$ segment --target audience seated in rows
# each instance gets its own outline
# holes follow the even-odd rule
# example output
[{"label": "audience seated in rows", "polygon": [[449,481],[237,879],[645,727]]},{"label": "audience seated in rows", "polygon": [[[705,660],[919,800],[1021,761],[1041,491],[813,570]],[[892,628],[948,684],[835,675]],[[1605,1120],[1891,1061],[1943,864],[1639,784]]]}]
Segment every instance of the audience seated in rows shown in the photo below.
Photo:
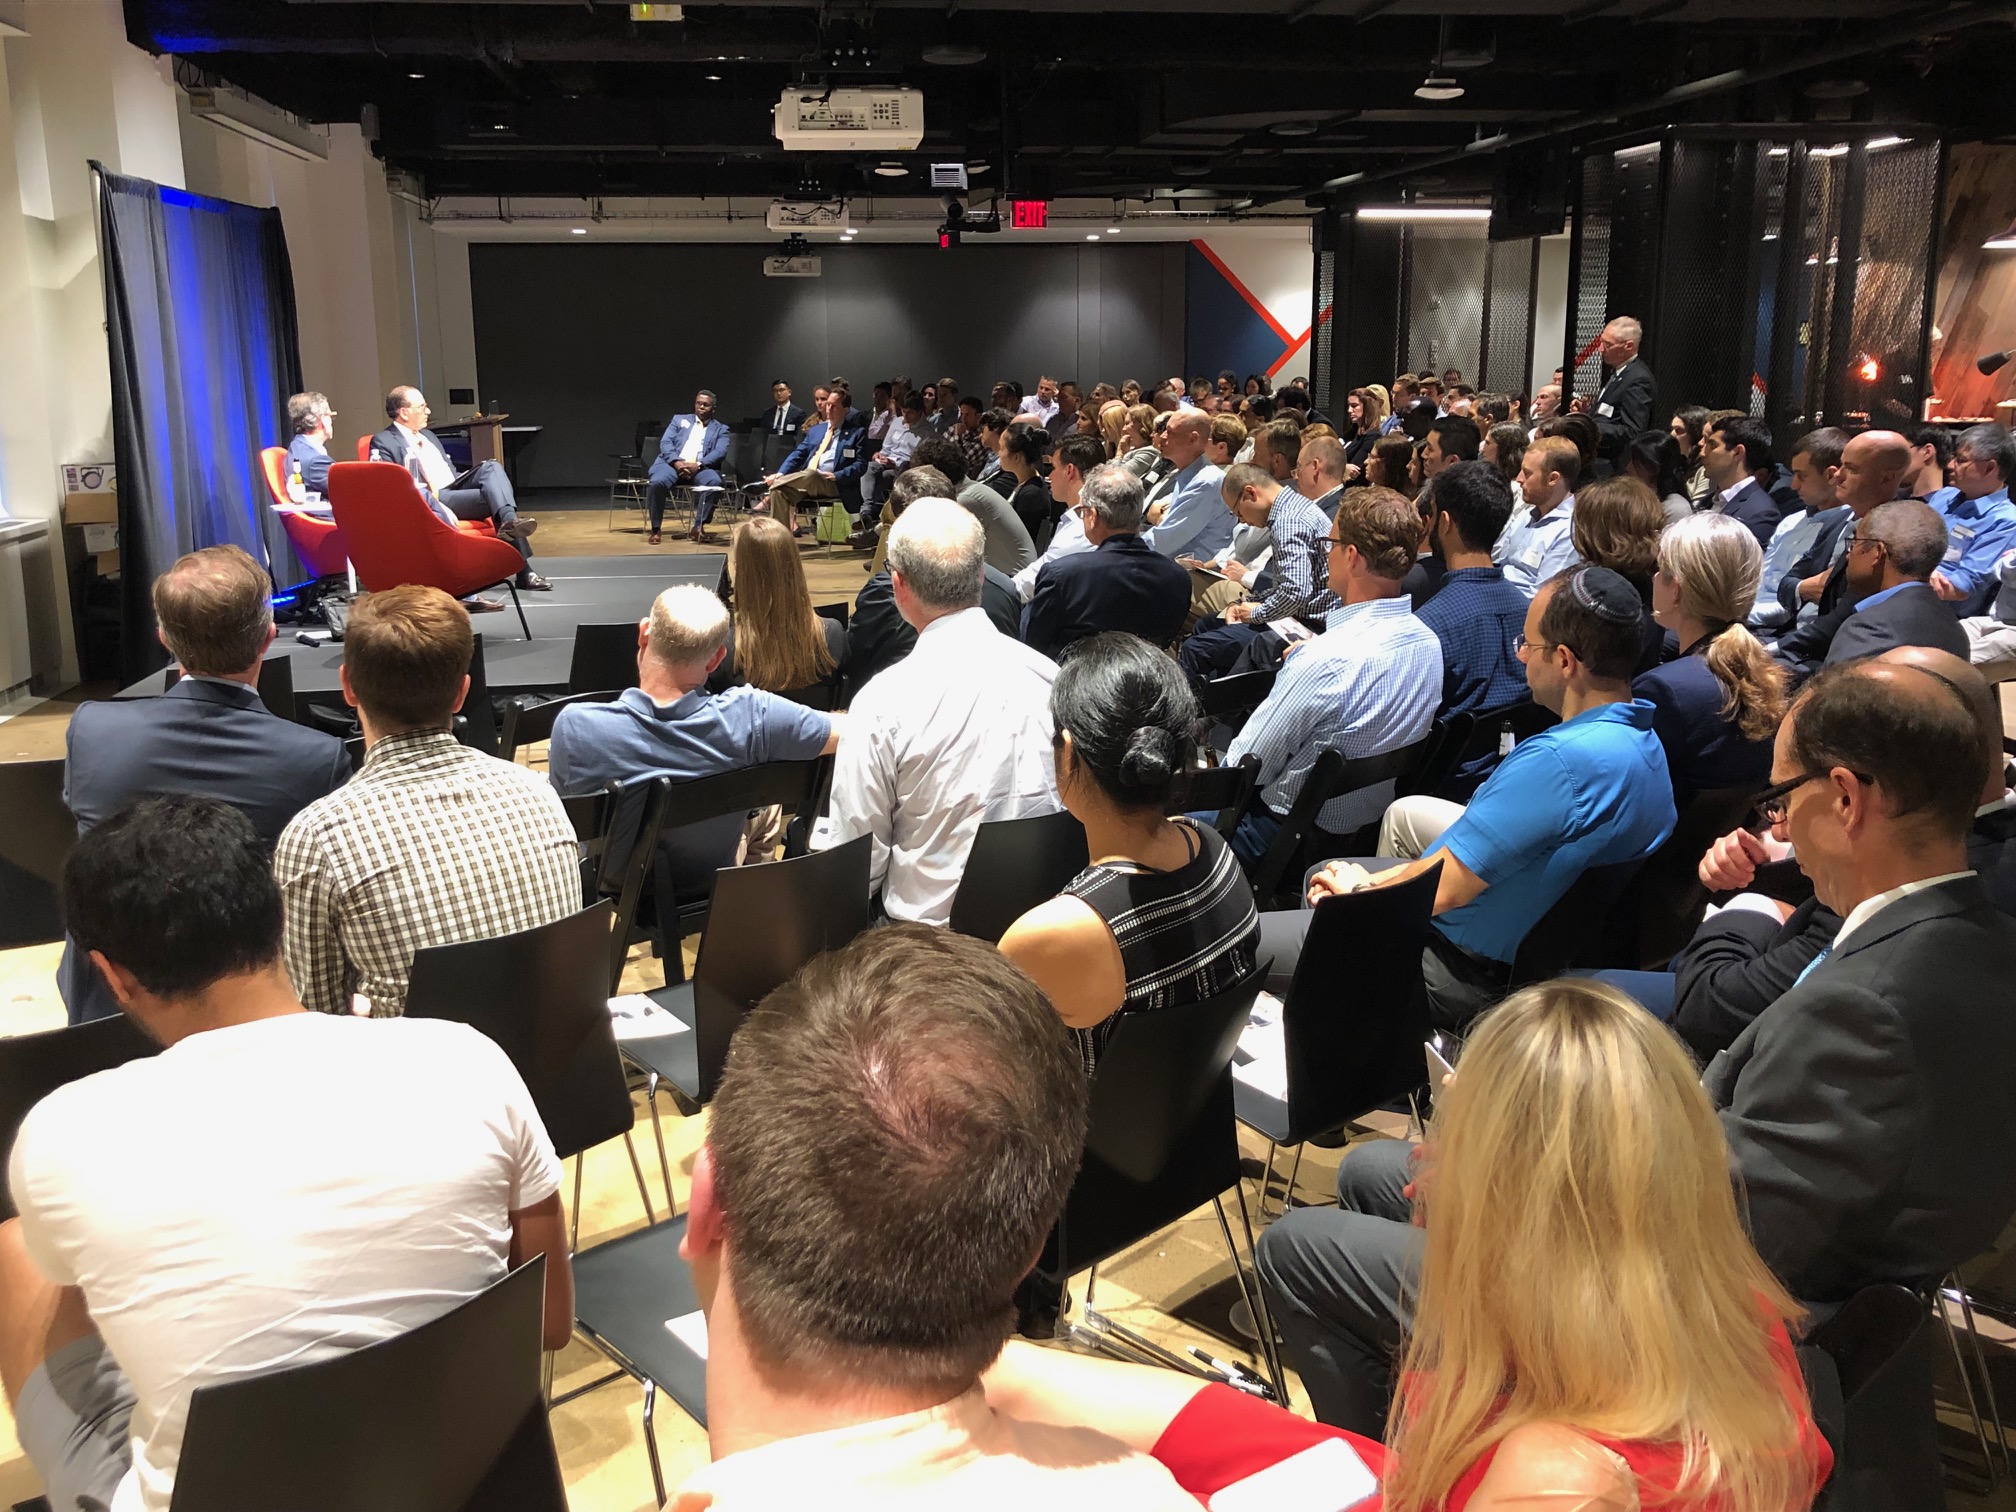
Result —
[{"label": "audience seated in rows", "polygon": [[1562,437],[1542,436],[1526,448],[1517,480],[1518,501],[1504,531],[1491,550],[1493,559],[1503,571],[1506,580],[1531,599],[1540,584],[1549,580],[1576,561],[1571,532],[1577,483],[1582,474],[1579,454],[1573,442]]},{"label": "audience seated in rows", "polygon": [[1799,583],[1825,568],[1833,558],[1836,541],[1850,520],[1850,509],[1840,502],[1835,489],[1842,455],[1849,439],[1844,431],[1825,426],[1801,437],[1793,446],[1789,467],[1801,506],[1782,517],[1765,548],[1758,595],[1748,620],[1758,630],[1776,630],[1815,613],[1812,605],[1800,602]]},{"label": "audience seated in rows", "polygon": [[898,614],[917,633],[913,650],[856,692],[849,710],[849,733],[838,753],[829,811],[812,833],[813,849],[838,845],[865,833],[872,839],[871,881],[889,918],[944,924],[979,823],[1058,810],[1050,748],[1049,696],[1056,665],[994,626],[981,603],[985,574],[983,529],[975,517],[949,499],[924,498],[907,506],[890,530],[888,545],[889,590]]},{"label": "audience seated in rows", "polygon": [[1845,560],[1852,526],[1867,518],[1874,509],[1899,497],[1904,478],[1912,467],[1912,451],[1903,437],[1892,431],[1869,431],[1853,436],[1843,448],[1834,478],[1836,498],[1852,512],[1846,526],[1836,536],[1828,562],[1798,584],[1795,593],[1802,604],[1814,606],[1823,615],[1849,595]]},{"label": "audience seated in rows", "polygon": [[[857,596],[848,626],[845,664],[850,695],[856,695],[877,675],[909,655],[917,640],[917,629],[901,614],[894,592],[893,578],[886,563],[869,578]],[[983,561],[981,605],[989,621],[1004,635],[1018,637],[1023,605],[1013,580]],[[930,466],[914,465],[895,479],[888,504],[892,517],[899,517],[915,499],[927,498],[953,499],[953,490],[947,477]]]},{"label": "audience seated in rows", "polygon": [[1052,563],[1093,549],[1078,511],[1085,482],[1092,472],[1105,465],[1103,446],[1086,436],[1069,436],[1056,447],[1049,484],[1054,501],[1062,511],[1049,542],[1040,556],[1015,572],[1013,580],[1018,595],[1025,603],[1033,597],[1038,579]]},{"label": "audience seated in rows", "polygon": [[[1992,1244],[2016,1208],[2016,1033],[2006,1010],[2007,984],[2016,969],[2016,921],[1996,910],[1967,861],[1966,836],[1986,783],[1980,726],[1965,697],[1945,678],[1916,667],[1866,660],[1823,670],[1804,690],[1781,727],[1764,811],[1780,838],[1790,841],[1821,902],[1844,920],[1830,945],[1708,1065],[1702,1083],[1719,1111],[1756,1249],[1781,1282],[1820,1321],[1870,1283],[1925,1287]],[[1412,1291],[1413,1240],[1365,1190],[1393,1184],[1391,1165],[1362,1167],[1350,1156],[1340,1172],[1341,1213],[1292,1212],[1261,1240],[1261,1270],[1305,1380],[1320,1378],[1343,1427],[1377,1419],[1389,1383],[1387,1353]]]},{"label": "audience seated in rows", "polygon": [[1626,447],[1623,466],[1618,475],[1630,477],[1648,486],[1659,500],[1667,523],[1676,523],[1694,513],[1694,503],[1687,490],[1690,467],[1679,445],[1668,432],[1646,431],[1634,438]]},{"label": "audience seated in rows", "polygon": [[1032,421],[1024,423],[1011,421],[1000,440],[1001,479],[1007,483],[1007,504],[1028,532],[1034,552],[1040,554],[1048,545],[1055,526],[1055,504],[1041,470],[1051,446],[1047,429]]},{"label": "audience seated in rows", "polygon": [[1173,561],[1151,549],[1142,538],[1144,494],[1140,481],[1124,468],[1111,464],[1097,468],[1084,482],[1072,513],[1092,550],[1068,555],[1041,568],[1021,622],[1020,637],[1034,651],[1055,660],[1079,641],[1104,631],[1129,632],[1158,647],[1173,647],[1181,633],[1190,600],[1190,575]]},{"label": "audience seated in rows", "polygon": [[[1509,969],[1522,938],[1587,868],[1648,856],[1677,822],[1670,775],[1652,724],[1652,705],[1633,698],[1629,683],[1640,640],[1641,611],[1635,589],[1607,568],[1577,567],[1552,578],[1530,603],[1521,648],[1533,701],[1561,716],[1561,722],[1522,741],[1495,768],[1467,807],[1429,796],[1403,797],[1387,807],[1379,829],[1378,858],[1406,863],[1373,872],[1352,861],[1332,862],[1309,878],[1309,899],[1407,880],[1440,864],[1434,924],[1422,961],[1431,1015],[1440,1027],[1458,1032],[1506,990]],[[1263,913],[1262,957],[1271,957],[1270,989],[1282,993],[1291,980],[1310,915],[1304,910]]]},{"label": "audience seated in rows", "polygon": [[572,1287],[556,1157],[527,1089],[504,1052],[481,1032],[446,1020],[374,1021],[304,1012],[282,960],[282,903],[263,838],[244,814],[219,799],[184,794],[137,798],[82,835],[64,870],[63,911],[74,938],[136,1026],[169,1049],[56,1089],[28,1113],[12,1149],[7,1182],[20,1216],[0,1226],[0,1366],[17,1433],[55,1508],[168,1509],[192,1392],[370,1345],[425,1323],[500,1280],[507,1267],[545,1256],[545,1347],[563,1348],[572,1330]]},{"label": "audience seated in rows", "polygon": [[[1328,584],[1341,606],[1330,613],[1323,634],[1289,649],[1274,687],[1230,744],[1224,759],[1234,764],[1250,753],[1261,762],[1255,796],[1232,837],[1232,847],[1249,869],[1261,862],[1322,752],[1333,749],[1349,760],[1403,748],[1427,736],[1442,694],[1440,642],[1413,614],[1401,587],[1418,539],[1418,514],[1412,501],[1387,489],[1365,488],[1345,492],[1328,535]],[[1393,793],[1390,783],[1331,798],[1317,813],[1318,828],[1340,838],[1375,820]]]},{"label": "audience seated in rows", "polygon": [[[251,557],[237,546],[215,546],[180,557],[152,586],[157,635],[181,670],[180,680],[158,699],[94,700],[77,705],[67,726],[63,800],[81,835],[139,794],[162,792],[201,794],[223,800],[244,812],[269,850],[300,809],[343,786],[352,770],[341,740],[268,712],[257,693],[261,665],[275,638],[270,577]],[[117,1013],[117,1002],[90,963],[67,941],[56,979],[73,1024]]]},{"label": "audience seated in rows", "polygon": [[1663,749],[1680,809],[1699,791],[1764,786],[1771,764],[1773,738],[1785,711],[1785,673],[1741,621],[1754,599],[1762,555],[1751,532],[1729,517],[1710,510],[1667,527],[1658,542],[1657,566],[1652,586],[1653,619],[1675,638],[1677,657],[1637,676],[1632,693],[1653,707],[1652,727]]},{"label": "audience seated in rows", "polygon": [[[1274,536],[1264,523],[1256,525],[1236,518],[1230,540],[1207,557],[1179,551],[1174,559],[1193,575],[1189,625],[1208,620],[1205,629],[1216,628],[1219,613],[1248,595],[1247,582],[1264,574],[1273,559]],[[1235,456],[1231,466],[1251,464],[1274,481],[1287,486],[1300,472],[1300,429],[1294,421],[1262,424],[1250,433],[1243,457]],[[1222,478],[1219,497],[1224,498]]]},{"label": "audience seated in rows", "polygon": [[1169,415],[1161,447],[1172,469],[1150,488],[1147,498],[1153,528],[1146,533],[1147,544],[1164,556],[1210,557],[1231,541],[1233,521],[1218,494],[1222,476],[1205,455],[1211,417],[1190,408]]},{"label": "audience seated in rows", "polygon": [[1792,630],[1777,643],[1776,655],[1795,677],[1804,677],[1824,665],[1834,665],[1898,645],[1927,645],[1965,657],[1969,640],[1950,607],[1928,583],[1947,551],[1947,531],[1935,510],[1914,498],[1881,504],[1843,530],[1845,589],[1835,604]]},{"label": "audience seated in rows", "polygon": [[[1250,586],[1235,582],[1221,610],[1198,620],[1182,651],[1184,669],[1197,679],[1227,674],[1242,665],[1273,666],[1286,643],[1271,624],[1291,619],[1320,625],[1343,605],[1328,585],[1327,563],[1332,519],[1321,506],[1294,487],[1282,484],[1257,465],[1245,464],[1228,469],[1221,483],[1222,501],[1244,528],[1267,532],[1267,572]],[[1184,563],[1196,577],[1204,576],[1204,565],[1191,558]],[[1337,449],[1337,442],[1320,440],[1310,446]]]},{"label": "audience seated in rows", "polygon": [[318,1012],[347,1014],[360,994],[374,1017],[400,1014],[412,957],[421,948],[513,933],[564,918],[581,906],[580,877],[574,830],[545,776],[461,745],[451,727],[468,691],[473,641],[467,611],[439,589],[408,584],[359,597],[348,620],[340,677],[344,698],[358,709],[367,755],[349,784],[303,808],[278,841],[273,864],[286,904],[285,965],[305,1005]]},{"label": "audience seated in rows", "polygon": [[765,516],[754,516],[737,526],[730,539],[727,565],[732,591],[732,621],[725,658],[708,678],[707,689],[717,693],[742,683],[767,692],[791,696],[818,694],[830,702],[838,699],[846,653],[846,632],[838,620],[815,612],[796,543],[783,523]]},{"label": "audience seated in rows", "polygon": [[850,391],[843,385],[835,385],[829,392],[823,416],[805,428],[798,443],[775,472],[763,478],[768,491],[765,504],[769,513],[797,533],[796,511],[801,504],[835,500],[850,504],[858,502],[860,475],[867,462],[870,448],[864,419],[852,408]]},{"label": "audience seated in rows", "polygon": [[1518,653],[1529,601],[1492,560],[1491,547],[1501,536],[1514,509],[1510,485],[1491,464],[1480,460],[1447,467],[1427,490],[1428,506],[1434,513],[1433,540],[1446,569],[1438,590],[1414,612],[1441,642],[1443,677],[1438,717],[1498,710],[1527,698],[1526,674]]},{"label": "audience seated in rows", "polygon": [[1163,816],[1175,787],[1194,760],[1197,704],[1180,671],[1162,654],[1138,637],[1110,631],[1080,642],[1064,662],[1051,690],[1057,791],[1064,807],[1084,825],[1091,862],[1058,896],[1023,915],[1003,936],[1000,950],[1036,982],[1077,1037],[1089,1074],[1120,1015],[1205,1001],[1235,986],[1254,972],[1258,922],[1249,888],[1227,844],[1207,822]]},{"label": "audience seated in rows", "polygon": [[[709,679],[725,662],[730,632],[730,613],[713,590],[689,583],[664,589],[638,627],[638,683],[610,702],[573,704],[559,711],[553,726],[547,762],[552,785],[564,797],[594,793],[609,787],[661,777],[687,782],[772,762],[809,760],[835,751],[844,717],[824,713],[749,683],[710,692]],[[656,901],[705,895],[716,869],[745,860],[745,816],[737,812],[661,835]],[[782,535],[781,523],[762,521]]]}]

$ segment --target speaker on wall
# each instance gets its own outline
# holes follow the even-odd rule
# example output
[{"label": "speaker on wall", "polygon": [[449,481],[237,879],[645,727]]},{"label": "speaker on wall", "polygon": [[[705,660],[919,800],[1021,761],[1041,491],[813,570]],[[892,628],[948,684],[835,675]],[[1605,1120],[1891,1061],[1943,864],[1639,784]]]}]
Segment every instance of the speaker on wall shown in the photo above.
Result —
[{"label": "speaker on wall", "polygon": [[1500,152],[1494,181],[1489,234],[1492,241],[1508,241],[1561,233],[1566,223],[1570,164],[1567,148],[1556,145],[1537,145]]}]

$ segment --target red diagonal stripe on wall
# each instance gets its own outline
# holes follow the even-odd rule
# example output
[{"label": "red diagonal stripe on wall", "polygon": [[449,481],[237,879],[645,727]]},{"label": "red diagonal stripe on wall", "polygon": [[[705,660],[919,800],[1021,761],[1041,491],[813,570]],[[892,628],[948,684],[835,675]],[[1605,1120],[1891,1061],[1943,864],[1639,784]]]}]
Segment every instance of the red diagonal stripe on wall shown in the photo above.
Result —
[{"label": "red diagonal stripe on wall", "polygon": [[1220,274],[1284,343],[1296,341],[1290,332],[1278,322],[1259,299],[1257,299],[1222,259],[1203,240],[1193,240],[1191,244]]},{"label": "red diagonal stripe on wall", "polygon": [[1300,337],[1294,338],[1285,351],[1267,371],[1267,375],[1271,380],[1309,341],[1315,328],[1328,321],[1332,312],[1332,306],[1325,306],[1317,318],[1316,325],[1305,331]]}]

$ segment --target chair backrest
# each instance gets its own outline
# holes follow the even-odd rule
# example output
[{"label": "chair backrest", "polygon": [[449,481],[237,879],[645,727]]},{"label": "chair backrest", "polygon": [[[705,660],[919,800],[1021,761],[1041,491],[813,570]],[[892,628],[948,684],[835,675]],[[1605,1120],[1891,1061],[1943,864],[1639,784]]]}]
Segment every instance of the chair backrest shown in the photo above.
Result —
[{"label": "chair backrest", "polygon": [[1272,690],[1278,673],[1272,668],[1209,680],[1198,691],[1201,713],[1215,720],[1228,720],[1256,709]]},{"label": "chair backrest", "polygon": [[1432,733],[1406,746],[1371,756],[1347,759],[1334,751],[1322,751],[1261,861],[1251,872],[1255,899],[1263,909],[1273,906],[1275,897],[1292,871],[1299,884],[1299,863],[1305,843],[1316,828],[1321,809],[1334,798],[1409,776],[1430,748]]},{"label": "chair backrest", "polygon": [[1460,711],[1440,718],[1431,729],[1429,747],[1416,768],[1400,786],[1400,796],[1435,793],[1453,776],[1471,739],[1476,723],[1475,715]]},{"label": "chair backrest", "polygon": [[503,1048],[526,1083],[557,1152],[564,1158],[625,1132],[633,1119],[608,1008],[607,962],[613,910],[606,901],[560,920],[510,935],[422,949],[413,958],[405,1005],[406,1016],[450,1019],[479,1029]]},{"label": "chair backrest", "polygon": [[748,1012],[817,955],[845,945],[869,927],[871,841],[865,835],[839,846],[786,860],[718,870],[693,975],[693,983],[699,1098],[708,1101],[717,1085],[733,1035]]},{"label": "chair backrest", "polygon": [[[6,1169],[19,1128],[32,1107],[59,1087],[89,1075],[158,1053],[161,1048],[122,1013],[72,1026],[39,1033],[0,1038],[0,1172]],[[17,1214],[4,1180],[0,1180],[0,1222]]]},{"label": "chair backrest", "polygon": [[1680,813],[1670,837],[1649,857],[1616,909],[1615,964],[1632,969],[1662,965],[1688,943],[1699,923],[1710,893],[1698,879],[1699,863],[1715,839],[1741,824],[1751,811],[1758,788],[1747,786],[1694,793]]},{"label": "chair backrest", "polygon": [[[1938,1507],[1945,1501],[1935,1411],[1936,1323],[1924,1298],[1903,1285],[1883,1284],[1858,1290],[1832,1317],[1814,1327],[1797,1348],[1802,1366],[1809,1375],[1815,1417],[1835,1448],[1836,1462],[1825,1505],[1840,1509]],[[1838,1380],[1838,1394],[1823,1378],[1829,1364]],[[1817,1370],[1812,1358],[1824,1356]]]},{"label": "chair backrest", "polygon": [[1438,864],[1402,884],[1326,899],[1316,905],[1282,1012],[1287,1065],[1289,1144],[1325,1133],[1409,1093],[1426,1080],[1422,1046],[1432,1031],[1422,971],[1422,952],[1427,940],[1441,868]]},{"label": "chair backrest", "polygon": [[1200,1003],[1120,1015],[1091,1083],[1090,1116],[1085,1154],[1062,1214],[1037,1268],[1048,1276],[1065,1276],[1098,1262],[1184,1216],[1241,1180],[1230,1063],[1265,975],[1264,966],[1237,987]]},{"label": "chair backrest", "polygon": [[606,688],[620,690],[638,685],[638,626],[635,620],[615,624],[599,623],[578,625],[575,630],[567,688],[569,694]]},{"label": "chair backrest", "polygon": [[1510,985],[1516,987],[1550,979],[1570,967],[1590,963],[1604,947],[1609,917],[1616,903],[1646,861],[1643,857],[1587,868],[1546,913],[1528,931],[1517,949],[1510,973]]},{"label": "chair backrest", "polygon": [[541,1380],[545,1261],[542,1255],[440,1316],[391,1339],[299,1366],[201,1388],[192,1392],[170,1507],[175,1512],[425,1512],[566,1512],[565,1490],[550,1433]]},{"label": "chair backrest", "polygon": [[288,449],[281,447],[266,447],[259,452],[260,472],[275,505],[286,506],[292,504],[286,489],[286,465],[288,457]]},{"label": "chair backrest", "polygon": [[257,690],[262,703],[267,710],[280,718],[293,722],[297,721],[298,714],[294,692],[291,657],[284,654],[274,654],[262,660],[259,671]]},{"label": "chair backrest", "polygon": [[997,943],[1018,917],[1054,896],[1089,863],[1086,833],[1078,820],[1066,811],[979,824],[951,909],[950,927],[957,932]]},{"label": "chair backrest", "polygon": [[664,422],[656,420],[639,420],[633,434],[633,453],[641,459],[655,452],[660,442],[665,427]]},{"label": "chair backrest", "polygon": [[63,932],[58,909],[58,892],[63,866],[76,841],[76,823],[63,802],[64,761],[0,762],[0,870],[0,948],[42,943],[62,938]]},{"label": "chair backrest", "polygon": [[814,605],[815,614],[823,618],[834,620],[844,629],[849,622],[850,606],[844,600],[833,603]]},{"label": "chair backrest", "polygon": [[356,460],[362,462],[370,460],[371,435],[367,434],[358,437],[356,445]]},{"label": "chair backrest", "polygon": [[531,695],[522,695],[506,703],[499,738],[498,754],[508,761],[523,746],[549,740],[559,712],[570,704],[612,702],[618,695],[615,690],[570,694],[543,700]]},{"label": "chair backrest", "polygon": [[391,462],[332,463],[326,493],[359,581],[370,592],[412,582],[437,587],[457,598],[508,579],[523,567],[523,559],[510,541],[461,533],[434,516],[407,470]]},{"label": "chair backrest", "polygon": [[484,638],[480,631],[473,635],[472,657],[469,672],[469,686],[460,711],[463,722],[456,731],[460,743],[488,755],[498,754],[498,731],[496,715],[488,690]]},{"label": "chair backrest", "polygon": [[1191,768],[1180,777],[1164,813],[1171,814],[1210,811],[1214,813],[1213,827],[1223,836],[1229,839],[1250,802],[1257,784],[1260,762],[1258,754],[1249,752],[1235,764],[1204,768]]}]

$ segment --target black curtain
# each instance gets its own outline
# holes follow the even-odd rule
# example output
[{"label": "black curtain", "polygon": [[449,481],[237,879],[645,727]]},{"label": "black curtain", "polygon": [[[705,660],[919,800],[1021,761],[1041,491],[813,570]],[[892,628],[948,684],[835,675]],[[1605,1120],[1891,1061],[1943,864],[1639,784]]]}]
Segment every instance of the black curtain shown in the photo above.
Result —
[{"label": "black curtain", "polygon": [[279,211],[241,205],[106,172],[95,163],[100,189],[99,233],[107,315],[121,551],[121,683],[131,683],[166,664],[154,632],[150,586],[159,573],[186,551],[227,543],[244,547],[285,585],[299,572],[259,473],[258,451],[286,440],[285,403],[301,384],[293,283]]}]

